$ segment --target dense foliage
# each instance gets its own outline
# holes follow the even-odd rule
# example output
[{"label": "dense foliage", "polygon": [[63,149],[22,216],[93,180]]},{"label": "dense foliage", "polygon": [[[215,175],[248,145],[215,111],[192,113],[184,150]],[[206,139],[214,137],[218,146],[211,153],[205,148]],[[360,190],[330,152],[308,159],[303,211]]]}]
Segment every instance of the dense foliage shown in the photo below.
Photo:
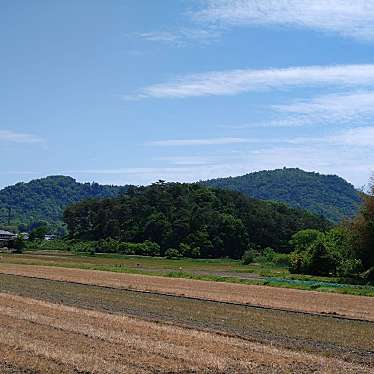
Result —
[{"label": "dense foliage", "polygon": [[353,186],[340,177],[332,175],[323,175],[294,168],[285,168],[276,170],[255,172],[243,176],[215,179],[206,181],[201,183],[206,186],[217,188],[221,188],[241,192],[252,198],[284,202],[293,207],[306,209],[318,215],[323,216],[336,223],[346,218],[352,218],[357,212],[361,203],[361,199],[360,195]]},{"label": "dense foliage", "polygon": [[370,186],[370,192],[364,196],[364,201],[359,213],[351,223],[349,228],[353,235],[353,241],[355,248],[355,250],[362,261],[365,268],[374,268],[374,178],[372,178]]},{"label": "dense foliage", "polygon": [[346,277],[356,277],[361,274],[365,280],[374,281],[374,180],[371,186],[371,191],[363,196],[363,203],[359,212],[354,219],[332,229],[325,233],[320,232],[317,230],[303,230],[293,235],[290,243],[294,249],[289,258],[291,272],[298,273],[321,275],[336,275]]},{"label": "dense foliage", "polygon": [[55,227],[62,222],[64,208],[70,204],[81,201],[88,198],[113,197],[118,195],[126,191],[127,187],[121,187],[100,185],[96,183],[78,183],[72,177],[58,176],[52,176],[42,179],[34,180],[28,183],[19,183],[13,186],[7,187],[0,191],[0,224],[4,225],[8,223],[8,208],[11,208],[10,215],[11,223],[17,225],[22,224],[20,231],[32,231],[34,225],[40,221],[46,222],[48,224]]},{"label": "dense foliage", "polygon": [[216,258],[225,257],[240,258],[249,247],[254,245],[261,248],[270,247],[280,250],[287,251],[288,242],[293,234],[301,229],[310,228],[325,230],[330,226],[327,221],[302,210],[290,208],[283,204],[255,200],[246,197],[240,193],[222,190],[214,190],[197,184],[159,183],[146,187],[130,187],[126,195],[116,198],[106,199],[92,199],[72,205],[65,210],[64,217],[71,239],[94,241],[111,238],[117,241],[139,243],[149,241],[159,244],[161,256],[169,249],[168,255],[173,256],[177,253],[189,257]]},{"label": "dense foliage", "polygon": [[65,239],[63,240],[40,240],[28,241],[26,245],[28,249],[51,250],[62,250],[80,253],[88,253],[93,255],[96,253],[115,253],[127,255],[152,256],[160,256],[160,248],[157,243],[146,241],[142,243],[132,243],[122,242],[110,239],[95,241],[89,241],[69,240]]},{"label": "dense foliage", "polygon": [[324,233],[317,230],[303,230],[295,234],[290,242],[294,249],[289,258],[290,272],[295,273],[329,276],[330,275],[344,277],[356,277],[364,270],[363,261],[356,249],[352,232],[346,227],[336,227]]}]

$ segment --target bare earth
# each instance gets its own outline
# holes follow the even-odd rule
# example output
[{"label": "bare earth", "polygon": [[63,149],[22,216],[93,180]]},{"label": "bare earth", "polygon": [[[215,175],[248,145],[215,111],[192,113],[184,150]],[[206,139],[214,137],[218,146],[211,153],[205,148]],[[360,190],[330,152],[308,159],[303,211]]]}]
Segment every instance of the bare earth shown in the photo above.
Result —
[{"label": "bare earth", "polygon": [[88,270],[58,268],[43,266],[0,264],[0,273],[35,277],[46,279],[75,282],[87,284],[156,292],[201,298],[201,299],[239,303],[314,313],[332,314],[352,318],[374,321],[374,298],[367,297],[308,291],[262,286],[256,286],[183,279],[109,272]]},{"label": "bare earth", "polygon": [[105,373],[170,373],[174,372],[237,373],[291,373],[319,372],[328,373],[370,373],[368,367],[347,363],[335,358],[328,358],[312,354],[300,353],[208,332],[204,332],[151,322],[125,316],[120,316],[50,303],[27,298],[0,293],[0,371],[7,373],[76,373],[80,372]]}]

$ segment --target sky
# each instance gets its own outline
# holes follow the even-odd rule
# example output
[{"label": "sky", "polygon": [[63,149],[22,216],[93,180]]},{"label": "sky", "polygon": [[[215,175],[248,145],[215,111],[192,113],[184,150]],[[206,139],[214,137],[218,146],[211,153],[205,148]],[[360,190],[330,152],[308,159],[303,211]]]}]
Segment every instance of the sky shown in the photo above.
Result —
[{"label": "sky", "polygon": [[374,0],[50,0],[1,0],[0,5],[0,127],[0,187],[51,175],[70,175],[79,181],[112,184],[148,184],[161,179],[168,181],[193,181],[211,178],[240,175],[259,170],[292,167],[342,176],[357,187],[366,185],[374,167]]}]

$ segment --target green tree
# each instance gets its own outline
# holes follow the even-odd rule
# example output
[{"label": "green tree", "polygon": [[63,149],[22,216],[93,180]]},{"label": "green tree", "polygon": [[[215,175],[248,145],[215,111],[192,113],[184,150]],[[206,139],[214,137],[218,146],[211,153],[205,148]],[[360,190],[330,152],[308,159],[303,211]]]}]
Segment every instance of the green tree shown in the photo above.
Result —
[{"label": "green tree", "polygon": [[10,247],[14,249],[18,253],[22,253],[22,252],[26,246],[26,243],[24,238],[23,235],[19,234],[17,237],[17,238],[10,242]]},{"label": "green tree", "polygon": [[32,230],[31,234],[30,232],[29,240],[31,241],[40,240],[44,240],[45,236],[48,232],[48,227],[46,226],[41,226]]},{"label": "green tree", "polygon": [[327,276],[331,273],[335,273],[337,264],[333,256],[332,256],[323,240],[320,239],[313,242],[306,252],[306,259],[305,263],[307,272],[313,275]]},{"label": "green tree", "polygon": [[182,254],[176,249],[174,248],[170,248],[165,251],[165,256],[170,259],[182,258]]},{"label": "green tree", "polygon": [[368,193],[363,196],[363,204],[359,213],[350,226],[354,236],[354,240],[357,256],[362,262],[363,266],[367,269],[374,266],[374,176],[370,182],[370,189]]},{"label": "green tree", "polygon": [[322,234],[319,230],[311,229],[304,229],[306,230],[301,230],[294,234],[291,239],[290,243],[293,248],[293,250],[300,251],[304,251],[313,243],[318,239],[323,236],[323,232]]}]

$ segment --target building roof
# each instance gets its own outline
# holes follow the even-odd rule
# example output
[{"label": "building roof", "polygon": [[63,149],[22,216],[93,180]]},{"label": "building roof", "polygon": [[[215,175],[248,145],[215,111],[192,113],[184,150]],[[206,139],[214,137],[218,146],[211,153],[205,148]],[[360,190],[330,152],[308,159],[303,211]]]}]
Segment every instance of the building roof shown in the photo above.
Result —
[{"label": "building roof", "polygon": [[15,236],[15,234],[11,232],[2,230],[0,230],[0,235],[4,235]]}]

